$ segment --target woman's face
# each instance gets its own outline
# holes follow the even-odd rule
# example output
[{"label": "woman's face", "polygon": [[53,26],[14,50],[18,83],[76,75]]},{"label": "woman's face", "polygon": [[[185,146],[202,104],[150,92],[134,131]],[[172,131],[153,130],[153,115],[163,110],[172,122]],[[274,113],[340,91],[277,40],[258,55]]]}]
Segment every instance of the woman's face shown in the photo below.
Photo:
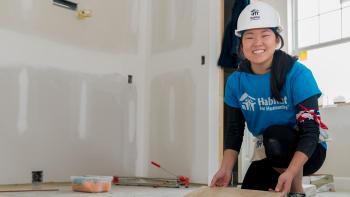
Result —
[{"label": "woman's face", "polygon": [[271,66],[274,52],[279,42],[279,40],[271,29],[267,28],[260,28],[256,29],[253,29],[245,31],[242,37],[242,48],[244,56],[249,60],[252,66],[259,67],[268,68]]}]

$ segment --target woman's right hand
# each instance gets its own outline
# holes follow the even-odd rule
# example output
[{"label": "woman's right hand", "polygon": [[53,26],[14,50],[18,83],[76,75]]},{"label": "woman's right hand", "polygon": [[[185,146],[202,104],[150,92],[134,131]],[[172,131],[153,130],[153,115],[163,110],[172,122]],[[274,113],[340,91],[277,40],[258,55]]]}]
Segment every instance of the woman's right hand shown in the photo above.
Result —
[{"label": "woman's right hand", "polygon": [[213,178],[211,182],[211,187],[224,187],[228,186],[231,180],[232,173],[231,170],[227,170],[222,167],[221,167],[216,173]]},{"label": "woman's right hand", "polygon": [[222,163],[220,168],[216,173],[213,178],[210,185],[212,187],[224,187],[228,186],[231,180],[232,174],[232,170],[237,160],[238,156],[238,152],[234,150],[230,149],[225,149],[224,152]]}]

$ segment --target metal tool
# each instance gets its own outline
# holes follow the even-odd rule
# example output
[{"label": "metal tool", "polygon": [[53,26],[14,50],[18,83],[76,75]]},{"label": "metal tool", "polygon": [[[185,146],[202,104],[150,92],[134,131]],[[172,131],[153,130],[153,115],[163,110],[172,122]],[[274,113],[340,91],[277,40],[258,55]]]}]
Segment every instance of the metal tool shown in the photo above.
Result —
[{"label": "metal tool", "polygon": [[161,165],[153,161],[151,161],[151,164],[161,169],[169,174],[171,174],[171,175],[176,177],[180,185],[185,186],[187,188],[189,185],[189,178],[185,176],[178,176],[173,173],[170,171],[160,166]]},{"label": "metal tool", "polygon": [[112,183],[117,185],[136,186],[142,186],[161,187],[165,187],[178,188],[182,186],[183,187],[189,187],[189,178],[185,176],[178,176],[166,169],[162,167],[157,163],[153,161],[150,163],[158,168],[160,168],[169,174],[177,178],[156,178],[136,177],[125,177],[113,176],[113,178]]},{"label": "metal tool", "polygon": [[157,178],[136,177],[122,177],[114,176],[112,182],[117,185],[134,186],[144,186],[159,187],[163,187],[178,188],[181,186],[180,185],[177,179]]}]

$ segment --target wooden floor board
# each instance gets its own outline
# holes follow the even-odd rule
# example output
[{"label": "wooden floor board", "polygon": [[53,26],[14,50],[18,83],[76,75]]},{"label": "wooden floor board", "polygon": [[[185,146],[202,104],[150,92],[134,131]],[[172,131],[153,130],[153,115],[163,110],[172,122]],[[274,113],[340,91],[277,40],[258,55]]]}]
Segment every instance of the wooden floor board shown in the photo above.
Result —
[{"label": "wooden floor board", "polygon": [[233,197],[231,196],[238,197],[279,197],[282,195],[280,194],[275,192],[271,192],[252,190],[247,190],[234,188],[222,187],[223,188],[215,187],[203,187],[191,192],[184,197]]}]

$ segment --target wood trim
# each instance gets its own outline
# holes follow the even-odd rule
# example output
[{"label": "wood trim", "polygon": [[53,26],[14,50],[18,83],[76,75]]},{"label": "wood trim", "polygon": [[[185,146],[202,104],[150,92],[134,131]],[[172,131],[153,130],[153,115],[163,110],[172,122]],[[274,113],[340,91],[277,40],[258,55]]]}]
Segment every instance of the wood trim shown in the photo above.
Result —
[{"label": "wood trim", "polygon": [[[218,161],[220,164],[223,158],[223,141],[224,121],[224,105],[223,101],[224,95],[224,71],[225,70],[221,69],[219,71],[219,130],[218,137],[219,141],[218,146],[218,156],[219,154],[218,160],[220,161]],[[224,33],[224,0],[221,0],[220,3],[220,33],[219,40],[222,41]],[[221,45],[219,45],[220,47],[221,49]]]}]

